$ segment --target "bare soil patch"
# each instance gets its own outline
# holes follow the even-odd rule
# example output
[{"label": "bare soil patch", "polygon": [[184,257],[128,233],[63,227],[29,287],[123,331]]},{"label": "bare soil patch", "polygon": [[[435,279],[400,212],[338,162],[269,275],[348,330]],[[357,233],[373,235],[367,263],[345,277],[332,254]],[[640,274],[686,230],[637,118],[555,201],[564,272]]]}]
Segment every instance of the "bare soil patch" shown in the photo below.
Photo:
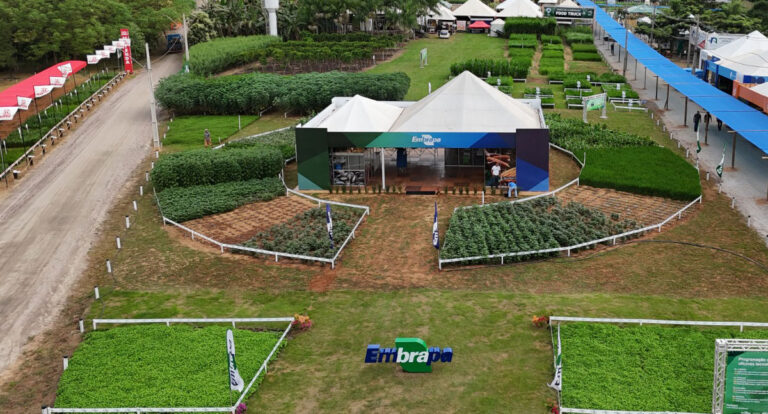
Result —
[{"label": "bare soil patch", "polygon": [[[632,219],[644,225],[651,225],[661,222],[685,206],[687,202],[657,197],[639,195],[615,190],[582,185],[580,186],[572,186],[560,192],[558,196],[561,200],[569,202],[577,202],[589,207],[595,208],[607,215],[618,214],[621,219]],[[690,208],[684,215],[690,214]]]}]

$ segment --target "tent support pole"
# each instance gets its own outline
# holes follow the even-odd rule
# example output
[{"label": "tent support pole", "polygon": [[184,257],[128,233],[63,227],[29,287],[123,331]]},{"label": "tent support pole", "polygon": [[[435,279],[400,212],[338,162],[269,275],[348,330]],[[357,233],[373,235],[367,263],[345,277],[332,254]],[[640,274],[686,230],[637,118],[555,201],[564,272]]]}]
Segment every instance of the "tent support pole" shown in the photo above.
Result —
[{"label": "tent support pole", "polygon": [[688,102],[688,98],[686,95],[685,100],[684,108],[683,125],[686,126],[687,126],[687,118]]},{"label": "tent support pole", "polygon": [[655,100],[658,100],[658,90],[659,78],[657,74],[656,76],[656,83],[655,96]]},{"label": "tent support pole", "polygon": [[637,70],[638,62],[636,58],[635,57],[635,62],[634,75],[634,79],[632,80],[638,80],[636,79],[637,75]]},{"label": "tent support pole", "polygon": [[670,86],[671,85],[667,84],[665,102],[664,106],[664,110],[668,110],[669,108],[669,100],[670,90]]},{"label": "tent support pole", "polygon": [[647,67],[644,66],[644,84],[643,89],[646,90],[647,82]]},{"label": "tent support pole", "polygon": [[732,153],[731,168],[735,168],[735,161],[736,143],[736,131],[732,132],[733,136],[732,145]]},{"label": "tent support pole", "polygon": [[708,135],[709,123],[709,119],[707,116],[705,119],[705,145],[708,145]]},{"label": "tent support pole", "polygon": [[385,171],[385,161],[384,148],[381,148],[381,160],[382,180],[382,189],[386,190]]}]

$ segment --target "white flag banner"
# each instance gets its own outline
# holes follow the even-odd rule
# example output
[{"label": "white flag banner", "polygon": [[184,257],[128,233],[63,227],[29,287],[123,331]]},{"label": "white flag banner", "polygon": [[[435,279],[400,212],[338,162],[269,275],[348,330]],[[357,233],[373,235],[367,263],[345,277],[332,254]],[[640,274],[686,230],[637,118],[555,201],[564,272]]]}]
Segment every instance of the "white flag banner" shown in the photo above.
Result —
[{"label": "white flag banner", "polygon": [[111,55],[111,53],[115,53],[117,48],[115,47],[117,46],[109,45],[105,45],[104,48],[104,50],[108,51]]},{"label": "white flag banner", "polygon": [[129,38],[123,38],[120,40],[124,42],[124,47],[127,46],[131,46],[131,39]]},{"label": "white flag banner", "polygon": [[121,39],[122,40],[112,41],[112,45],[116,47],[117,48],[124,48],[126,45],[126,43]]},{"label": "white flag banner", "polygon": [[32,98],[23,97],[17,96],[17,103],[19,108],[23,110],[27,110],[32,102]]},{"label": "white flag banner", "polygon": [[49,77],[50,82],[50,86],[57,88],[63,87],[66,81],[66,77]]},{"label": "white flag banner", "polygon": [[0,107],[0,121],[8,121],[13,119],[15,115],[19,108],[17,107]]},{"label": "white flag banner", "polygon": [[233,333],[231,329],[227,329],[227,347],[229,371],[229,377],[230,389],[235,391],[242,392],[244,388],[244,382],[238,371],[235,359],[235,347]]},{"label": "white flag banner", "polygon": [[110,53],[106,50],[96,50],[95,53],[101,58],[109,58]]},{"label": "white flag banner", "polygon": [[562,387],[562,355],[561,350],[560,327],[558,323],[557,340],[557,353],[555,361],[555,376],[552,382],[548,384],[549,387],[554,389],[559,392]]},{"label": "white flag banner", "polygon": [[60,65],[57,67],[63,76],[66,77],[70,74],[72,73],[72,68],[71,64],[67,63],[67,64]]},{"label": "white flag banner", "polygon": [[35,95],[36,99],[44,96],[50,93],[54,88],[54,86],[50,85],[37,85],[39,86],[34,86]]},{"label": "white flag banner", "polygon": [[90,64],[96,64],[100,61],[101,57],[98,55],[88,55],[86,56],[87,60],[87,63]]}]

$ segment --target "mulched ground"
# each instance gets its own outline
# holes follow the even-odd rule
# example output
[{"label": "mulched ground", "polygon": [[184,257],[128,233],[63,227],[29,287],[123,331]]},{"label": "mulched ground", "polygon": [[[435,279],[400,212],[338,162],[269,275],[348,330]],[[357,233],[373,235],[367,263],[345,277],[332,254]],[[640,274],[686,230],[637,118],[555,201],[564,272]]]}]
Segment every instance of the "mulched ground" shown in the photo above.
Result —
[{"label": "mulched ground", "polygon": [[[651,225],[661,222],[685,206],[687,202],[657,197],[639,195],[610,189],[596,188],[583,185],[579,186],[572,186],[557,195],[564,202],[577,202],[589,207],[598,209],[609,217],[614,213],[619,214],[621,219],[632,219],[644,225]],[[691,213],[691,208],[684,215]]]}]

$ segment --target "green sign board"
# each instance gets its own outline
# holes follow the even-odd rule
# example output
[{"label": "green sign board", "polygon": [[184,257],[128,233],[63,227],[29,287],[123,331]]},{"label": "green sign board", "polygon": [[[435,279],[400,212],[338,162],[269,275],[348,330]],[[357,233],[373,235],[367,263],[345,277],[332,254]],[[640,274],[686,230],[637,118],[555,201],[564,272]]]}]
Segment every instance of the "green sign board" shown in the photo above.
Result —
[{"label": "green sign board", "polygon": [[761,414],[768,413],[768,352],[748,352],[729,351],[727,357],[727,365],[725,379],[723,414],[737,414],[750,413]]},{"label": "green sign board", "polygon": [[604,93],[599,95],[592,96],[586,99],[584,104],[587,111],[602,109],[605,105],[605,100],[606,96]]},{"label": "green sign board", "polygon": [[544,7],[544,16],[547,17],[563,18],[580,19],[594,19],[594,15],[595,11],[594,8],[565,7]]}]

